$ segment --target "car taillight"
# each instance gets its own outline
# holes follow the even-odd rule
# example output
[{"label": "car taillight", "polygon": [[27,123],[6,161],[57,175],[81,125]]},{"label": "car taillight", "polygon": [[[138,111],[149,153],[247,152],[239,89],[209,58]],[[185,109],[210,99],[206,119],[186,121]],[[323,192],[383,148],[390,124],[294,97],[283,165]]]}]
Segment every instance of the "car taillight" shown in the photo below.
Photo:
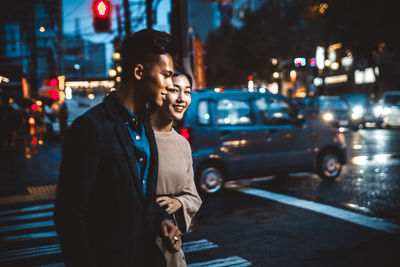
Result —
[{"label": "car taillight", "polygon": [[191,132],[189,128],[182,128],[180,131],[180,133],[184,138],[190,142],[191,140],[190,141],[191,137],[190,132]]}]

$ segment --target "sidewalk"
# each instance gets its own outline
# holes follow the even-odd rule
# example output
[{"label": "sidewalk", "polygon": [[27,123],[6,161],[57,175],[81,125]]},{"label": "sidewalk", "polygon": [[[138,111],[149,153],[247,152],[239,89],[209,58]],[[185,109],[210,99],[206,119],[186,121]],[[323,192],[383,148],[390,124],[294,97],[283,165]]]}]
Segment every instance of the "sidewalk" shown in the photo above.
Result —
[{"label": "sidewalk", "polygon": [[0,205],[34,200],[54,198],[55,194],[55,187],[58,177],[58,173],[61,157],[61,143],[41,144],[35,139],[30,136],[19,137],[16,143],[16,148],[13,154],[11,153],[5,155],[1,155],[1,159],[2,163],[0,169]]}]

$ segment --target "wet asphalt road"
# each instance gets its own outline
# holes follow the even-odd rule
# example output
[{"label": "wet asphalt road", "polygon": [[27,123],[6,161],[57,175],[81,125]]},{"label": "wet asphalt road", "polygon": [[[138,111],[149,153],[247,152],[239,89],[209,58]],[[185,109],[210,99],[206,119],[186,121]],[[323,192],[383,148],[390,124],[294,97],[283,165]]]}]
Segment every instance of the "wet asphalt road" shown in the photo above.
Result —
[{"label": "wet asphalt road", "polygon": [[372,216],[383,218],[386,220],[400,224],[400,130],[396,129],[366,129],[355,132],[346,132],[345,135],[347,147],[348,161],[344,167],[340,176],[334,181],[323,181],[317,175],[307,174],[302,174],[290,175],[287,177],[270,177],[274,179],[268,181],[251,183],[252,186],[316,201],[352,210]]},{"label": "wet asphalt road", "polygon": [[[244,180],[227,184],[227,188],[217,194],[205,197],[203,205],[194,220],[191,232],[184,236],[184,249],[189,266],[388,266],[398,266],[400,247],[400,235],[377,230],[316,212],[239,192],[243,188],[256,188],[291,196],[353,211],[400,225],[400,130],[392,129],[366,129],[355,132],[345,132],[348,149],[348,163],[343,169],[341,176],[336,181],[322,181],[316,175],[303,173],[284,177],[268,177],[264,179]],[[59,144],[36,145],[28,141],[20,141],[15,171],[1,171],[0,190],[0,266],[44,266],[50,264],[59,264],[50,266],[63,266],[59,249],[53,226],[45,223],[51,221],[51,214],[61,150]],[[32,223],[44,224],[41,227],[21,230],[10,229],[15,226]],[[21,207],[44,207],[39,217],[35,211],[18,212]],[[11,255],[23,255],[25,258],[16,258]],[[36,248],[47,253],[36,253]],[[20,216],[34,215],[24,219]]]}]

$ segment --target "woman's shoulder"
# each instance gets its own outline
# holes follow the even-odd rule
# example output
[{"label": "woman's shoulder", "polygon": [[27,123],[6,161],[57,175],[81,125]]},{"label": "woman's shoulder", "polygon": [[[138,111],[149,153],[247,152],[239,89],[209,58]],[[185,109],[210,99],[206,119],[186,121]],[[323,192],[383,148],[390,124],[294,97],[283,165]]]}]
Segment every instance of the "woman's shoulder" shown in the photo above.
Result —
[{"label": "woman's shoulder", "polygon": [[177,132],[176,131],[175,129],[172,129],[172,133],[174,137],[182,148],[182,149],[191,153],[191,149],[190,144],[186,138],[185,138]]}]

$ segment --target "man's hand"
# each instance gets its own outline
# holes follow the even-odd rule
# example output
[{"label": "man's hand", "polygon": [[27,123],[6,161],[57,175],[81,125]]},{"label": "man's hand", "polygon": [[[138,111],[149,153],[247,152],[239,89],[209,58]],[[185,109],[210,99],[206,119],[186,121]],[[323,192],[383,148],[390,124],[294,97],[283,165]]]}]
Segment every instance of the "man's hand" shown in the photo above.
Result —
[{"label": "man's hand", "polygon": [[174,213],[182,207],[182,206],[181,202],[177,199],[171,197],[165,196],[161,196],[156,199],[157,204],[161,207],[167,206],[165,210],[169,213],[167,214],[172,214]]},{"label": "man's hand", "polygon": [[164,237],[169,239],[171,246],[174,251],[178,251],[180,249],[181,245],[181,233],[178,228],[178,227],[174,225],[171,221],[167,220],[163,220],[161,223],[161,227],[162,231]]}]

